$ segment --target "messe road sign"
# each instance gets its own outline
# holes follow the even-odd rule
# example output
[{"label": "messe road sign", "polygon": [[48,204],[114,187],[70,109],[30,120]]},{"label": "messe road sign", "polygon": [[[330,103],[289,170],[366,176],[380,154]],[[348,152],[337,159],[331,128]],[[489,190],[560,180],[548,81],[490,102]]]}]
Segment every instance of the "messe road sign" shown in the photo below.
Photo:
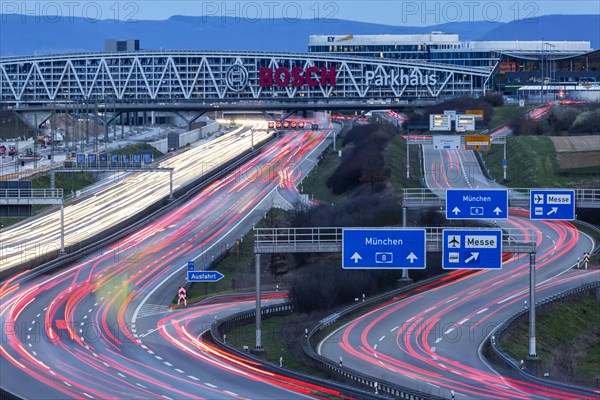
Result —
[{"label": "messe road sign", "polygon": [[426,238],[425,229],[344,229],[342,243],[342,267],[346,269],[395,269],[399,268],[416,269],[424,269],[426,265]]},{"label": "messe road sign", "polygon": [[188,271],[194,271],[195,269],[195,264],[193,260],[192,261],[188,261],[187,265]]},{"label": "messe road sign", "polygon": [[472,189],[448,189],[446,193],[446,219],[493,219],[495,220],[508,218],[508,191],[503,189],[490,189],[486,190]]},{"label": "messe road sign", "polygon": [[443,232],[443,258],[442,265],[443,269],[501,269],[502,263],[502,230],[451,230],[445,229]]},{"label": "messe road sign", "polygon": [[188,271],[187,276],[187,282],[216,282],[224,278],[224,275],[217,271]]},{"label": "messe road sign", "polygon": [[530,190],[530,219],[535,220],[575,220],[575,194],[573,190],[554,189],[550,190]]}]

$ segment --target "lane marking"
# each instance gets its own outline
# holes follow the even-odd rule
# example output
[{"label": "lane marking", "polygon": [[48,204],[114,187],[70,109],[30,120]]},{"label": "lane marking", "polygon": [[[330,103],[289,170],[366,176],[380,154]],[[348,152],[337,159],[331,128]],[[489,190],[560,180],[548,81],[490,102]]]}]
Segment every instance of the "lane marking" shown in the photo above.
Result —
[{"label": "lane marking", "polygon": [[480,310],[476,313],[478,315],[488,310],[488,308],[485,308]]},{"label": "lane marking", "polygon": [[399,326],[397,326],[393,328],[389,331],[391,332],[393,332],[398,329],[399,329]]},{"label": "lane marking", "polygon": [[442,341],[443,340],[440,336],[440,338],[436,339],[435,343],[437,344],[438,343]]},{"label": "lane marking", "polygon": [[449,300],[448,299],[445,303],[447,304],[454,301],[458,299],[460,297],[456,297],[454,298],[453,298]]},{"label": "lane marking", "polygon": [[453,331],[454,331],[454,327],[452,328],[451,328],[445,331],[444,334],[445,335],[447,335]]},{"label": "lane marking", "polygon": [[180,369],[174,369],[176,372],[184,374],[182,373],[186,373],[182,370]]},{"label": "lane marking", "polygon": [[468,321],[469,319],[470,318],[466,318],[462,320],[457,324],[461,325]]},{"label": "lane marking", "polygon": [[68,386],[71,387],[73,386],[69,383],[65,381],[63,381],[63,385],[64,384]]},{"label": "lane marking", "polygon": [[469,294],[473,294],[481,290],[482,289],[478,289],[474,290],[470,292],[469,293]]},{"label": "lane marking", "polygon": [[165,360],[164,364],[170,367],[174,366],[170,363],[166,361]]},{"label": "lane marking", "polygon": [[116,374],[123,378],[126,378],[126,376],[119,372]]},{"label": "lane marking", "polygon": [[205,385],[212,388],[216,388],[218,387],[212,384],[208,383],[205,382],[204,385]]},{"label": "lane marking", "polygon": [[194,376],[190,375],[187,377],[195,381],[199,381],[199,378],[198,378]]},{"label": "lane marking", "polygon": [[82,394],[89,398],[93,398],[91,399],[95,398],[87,393],[83,392],[82,392]]},{"label": "lane marking", "polygon": [[380,343],[382,340],[384,340],[385,336],[384,334],[379,340]]},{"label": "lane marking", "polygon": [[506,302],[522,295],[527,292],[529,291],[527,290],[523,290],[519,292],[502,300],[496,303],[498,304],[502,304]]}]

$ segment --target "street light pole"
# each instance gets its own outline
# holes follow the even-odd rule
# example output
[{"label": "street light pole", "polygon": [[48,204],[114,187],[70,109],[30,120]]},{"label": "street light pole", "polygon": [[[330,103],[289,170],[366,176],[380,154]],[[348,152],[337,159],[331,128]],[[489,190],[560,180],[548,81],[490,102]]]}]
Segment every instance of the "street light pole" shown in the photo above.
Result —
[{"label": "street light pole", "polygon": [[541,61],[541,74],[542,72],[541,81],[540,98],[540,102],[542,103],[544,102],[543,97],[544,99],[544,82],[545,78],[544,69],[544,41],[542,37]]}]

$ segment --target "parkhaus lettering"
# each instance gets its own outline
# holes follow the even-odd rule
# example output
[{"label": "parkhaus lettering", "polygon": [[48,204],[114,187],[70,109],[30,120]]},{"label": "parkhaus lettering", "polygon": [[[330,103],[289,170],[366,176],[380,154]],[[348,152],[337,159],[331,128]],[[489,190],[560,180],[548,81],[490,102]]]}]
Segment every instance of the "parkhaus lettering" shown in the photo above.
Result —
[{"label": "parkhaus lettering", "polygon": [[385,72],[377,74],[376,71],[367,71],[365,74],[365,79],[367,84],[373,86],[419,86],[436,85],[438,82],[438,77],[434,74],[430,74],[422,75],[417,73],[417,70],[412,70],[411,74],[406,74],[404,70],[400,70],[399,74],[396,70],[392,70],[387,73]]}]

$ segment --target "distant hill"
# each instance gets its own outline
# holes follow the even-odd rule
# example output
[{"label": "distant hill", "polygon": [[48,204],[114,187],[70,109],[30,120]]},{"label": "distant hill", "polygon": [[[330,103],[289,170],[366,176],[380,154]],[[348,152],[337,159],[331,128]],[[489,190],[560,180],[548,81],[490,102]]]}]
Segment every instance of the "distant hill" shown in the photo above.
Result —
[{"label": "distant hill", "polygon": [[531,21],[521,20],[499,25],[482,36],[480,40],[538,40],[561,41],[578,41],[583,40],[591,42],[591,46],[595,49],[600,48],[600,15],[547,15],[549,16],[539,17]]},{"label": "distant hill", "polygon": [[[580,15],[558,15],[539,17],[533,22],[516,21],[508,23],[474,22],[449,23],[424,27],[394,26],[342,20],[332,23],[309,19],[291,22],[284,19],[266,19],[255,21],[242,20],[236,21],[232,18],[175,16],[163,21],[145,20],[128,22],[61,17],[53,19],[13,14],[0,14],[0,56],[44,54],[75,52],[102,51],[107,38],[123,39],[134,38],[140,39],[142,49],[197,50],[248,50],[306,52],[309,34],[393,34],[426,33],[433,31],[440,31],[459,34],[462,40],[579,40],[590,40],[594,48],[600,47],[600,16]],[[568,27],[568,29],[557,29],[557,27]]]}]

